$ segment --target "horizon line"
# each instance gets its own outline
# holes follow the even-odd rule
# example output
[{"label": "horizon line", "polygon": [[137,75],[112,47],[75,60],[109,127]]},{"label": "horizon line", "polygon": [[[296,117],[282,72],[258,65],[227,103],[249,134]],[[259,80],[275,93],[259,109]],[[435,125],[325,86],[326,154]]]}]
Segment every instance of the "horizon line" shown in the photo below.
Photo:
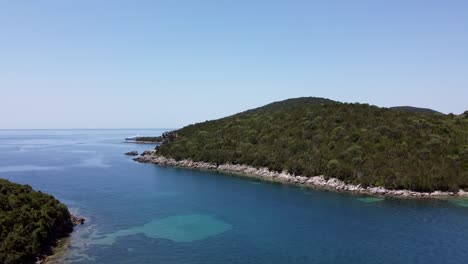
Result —
[{"label": "horizon line", "polygon": [[173,130],[178,128],[0,128],[0,130]]}]

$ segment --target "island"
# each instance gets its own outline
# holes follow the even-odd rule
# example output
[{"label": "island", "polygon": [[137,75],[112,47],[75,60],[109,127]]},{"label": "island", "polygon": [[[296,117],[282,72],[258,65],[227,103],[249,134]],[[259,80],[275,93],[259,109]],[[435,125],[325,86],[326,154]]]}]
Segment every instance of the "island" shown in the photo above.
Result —
[{"label": "island", "polygon": [[51,253],[52,247],[56,245],[58,239],[68,236],[72,232],[74,224],[82,224],[85,220],[80,217],[71,216],[67,207],[52,196],[38,191],[34,191],[30,186],[17,184],[0,178],[0,263],[9,264],[20,264],[42,262],[46,255]]},{"label": "island", "polygon": [[156,164],[197,168],[239,173],[266,180],[365,193],[407,196],[465,195],[468,188],[468,119],[466,113],[459,115],[451,114],[447,115],[428,109],[412,107],[385,108],[359,103],[343,103],[324,98],[304,97],[277,102],[219,119],[190,125],[178,130],[165,133],[164,142],[153,151],[134,159],[141,162],[151,162]]}]

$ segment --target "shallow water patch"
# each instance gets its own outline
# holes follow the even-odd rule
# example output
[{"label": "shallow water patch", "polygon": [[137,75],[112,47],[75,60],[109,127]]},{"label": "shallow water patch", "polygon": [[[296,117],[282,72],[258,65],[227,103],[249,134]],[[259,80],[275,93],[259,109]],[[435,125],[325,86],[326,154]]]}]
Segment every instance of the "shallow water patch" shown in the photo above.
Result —
[{"label": "shallow water patch", "polygon": [[384,198],[378,197],[360,197],[362,198],[357,198],[357,200],[365,203],[372,203],[379,202],[384,200]]},{"label": "shallow water patch", "polygon": [[468,198],[453,198],[449,199],[449,201],[450,202],[459,206],[466,207],[468,207]]},{"label": "shallow water patch", "polygon": [[263,184],[261,182],[257,181],[249,181],[250,184],[258,185]]},{"label": "shallow water patch", "polygon": [[209,237],[220,234],[232,228],[231,225],[210,215],[196,214],[190,215],[178,215],[154,220],[141,226],[137,226],[126,229],[119,230],[113,233],[106,234],[102,236],[94,238],[91,244],[102,245],[113,245],[118,238],[131,235],[142,234],[151,238],[159,238],[168,239],[177,242],[191,242],[208,238]]},{"label": "shallow water patch", "polygon": [[48,257],[46,263],[51,264],[60,264],[83,263],[95,263],[95,259],[87,253],[92,235],[95,231],[96,227],[95,225],[89,225],[88,220],[86,226],[77,226],[74,230],[70,237],[65,238],[61,242],[53,251],[53,255]]}]

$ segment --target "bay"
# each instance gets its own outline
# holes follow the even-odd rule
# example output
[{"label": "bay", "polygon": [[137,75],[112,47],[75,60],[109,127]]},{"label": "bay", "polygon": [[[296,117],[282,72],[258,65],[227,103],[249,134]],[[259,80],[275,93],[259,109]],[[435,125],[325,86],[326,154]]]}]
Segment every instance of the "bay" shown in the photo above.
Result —
[{"label": "bay", "polygon": [[464,200],[412,200],[368,197],[253,181],[212,172],[165,167],[137,163],[123,153],[132,150],[141,152],[155,146],[123,143],[124,137],[139,133],[143,135],[158,135],[167,130],[122,129],[118,130],[0,130],[0,177],[19,183],[28,184],[37,190],[50,193],[67,205],[72,212],[87,217],[85,225],[77,227],[70,238],[69,247],[60,251],[52,260],[56,263],[277,263],[464,263],[468,258],[468,209]]}]

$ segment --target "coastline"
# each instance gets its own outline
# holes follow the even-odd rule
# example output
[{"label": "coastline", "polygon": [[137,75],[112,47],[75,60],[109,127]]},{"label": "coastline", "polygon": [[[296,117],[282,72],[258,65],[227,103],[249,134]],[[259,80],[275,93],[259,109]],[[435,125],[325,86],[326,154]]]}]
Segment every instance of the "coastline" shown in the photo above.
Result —
[{"label": "coastline", "polygon": [[152,163],[157,165],[216,171],[226,173],[231,173],[265,181],[280,183],[312,188],[316,188],[341,192],[347,192],[366,195],[398,197],[403,198],[433,198],[460,197],[468,197],[468,192],[461,190],[458,192],[446,192],[442,191],[426,192],[420,192],[408,190],[394,190],[381,187],[363,187],[360,185],[348,184],[338,179],[334,178],[325,179],[324,175],[309,177],[298,175],[293,175],[286,172],[279,172],[271,171],[267,168],[256,168],[248,165],[228,164],[222,164],[218,165],[213,163],[203,162],[196,162],[188,159],[178,160],[161,156],[156,156],[153,151],[145,151],[145,153],[138,157],[132,160],[143,163]]},{"label": "coastline", "polygon": [[161,142],[153,141],[124,141],[121,143],[134,144],[161,144]]},{"label": "coastline", "polygon": [[55,263],[54,260],[58,255],[66,251],[70,245],[70,239],[71,235],[75,229],[76,226],[83,225],[85,221],[86,221],[84,217],[80,216],[70,213],[70,220],[72,224],[73,228],[70,233],[56,239],[54,243],[50,246],[49,251],[42,254],[37,255],[36,258],[35,264]]}]

